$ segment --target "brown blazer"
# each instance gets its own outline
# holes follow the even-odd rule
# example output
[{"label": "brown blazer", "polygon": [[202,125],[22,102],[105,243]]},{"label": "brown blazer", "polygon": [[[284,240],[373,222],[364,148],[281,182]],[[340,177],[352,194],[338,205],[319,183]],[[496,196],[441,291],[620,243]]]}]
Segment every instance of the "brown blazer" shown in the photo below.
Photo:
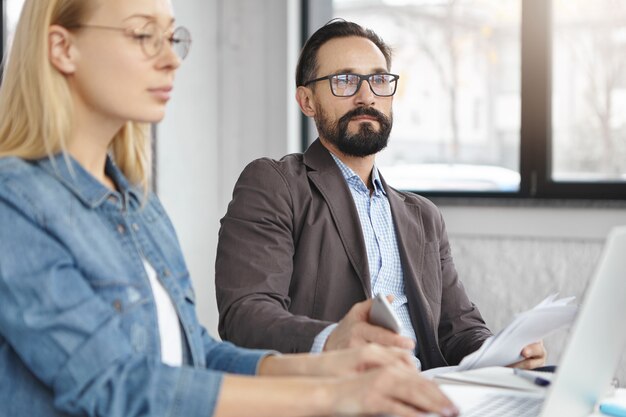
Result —
[{"label": "brown blazer", "polygon": [[[221,223],[216,263],[216,290],[219,313],[219,331],[222,338],[244,347],[273,349],[283,352],[309,352],[316,335],[331,323],[339,321],[354,304],[371,297],[370,277],[364,240],[357,211],[348,187],[339,169],[329,153],[318,140],[303,154],[287,155],[279,161],[264,158],[254,161],[244,169],[234,189],[233,198]],[[470,302],[454,267],[444,223],[440,211],[428,200],[415,194],[398,192],[383,181],[396,228],[411,319],[418,339],[418,355],[424,369],[458,363],[464,356],[474,351],[491,335],[475,305]]]}]

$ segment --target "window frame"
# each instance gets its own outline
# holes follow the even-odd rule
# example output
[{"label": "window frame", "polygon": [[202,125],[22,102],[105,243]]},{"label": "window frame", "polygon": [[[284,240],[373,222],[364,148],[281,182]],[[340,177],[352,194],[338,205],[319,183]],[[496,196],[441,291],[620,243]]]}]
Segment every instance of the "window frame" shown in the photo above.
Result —
[{"label": "window frame", "polygon": [[5,29],[5,1],[0,0],[0,83],[2,82],[4,63],[4,56],[6,36]]},{"label": "window frame", "polygon": [[[552,166],[552,37],[553,20],[552,16],[553,4],[552,0],[519,0],[521,4],[521,23],[520,27],[521,51],[521,116],[520,139],[520,191],[512,192],[429,191],[407,190],[429,197],[494,199],[587,200],[626,200],[626,181],[606,181],[601,182],[587,181],[555,181],[551,178]],[[310,34],[310,29],[324,23],[315,20],[320,14],[318,9],[312,11],[312,7],[319,8],[319,3],[307,0],[302,0],[302,46]],[[302,116],[302,150],[306,148],[316,133],[307,117]]]}]

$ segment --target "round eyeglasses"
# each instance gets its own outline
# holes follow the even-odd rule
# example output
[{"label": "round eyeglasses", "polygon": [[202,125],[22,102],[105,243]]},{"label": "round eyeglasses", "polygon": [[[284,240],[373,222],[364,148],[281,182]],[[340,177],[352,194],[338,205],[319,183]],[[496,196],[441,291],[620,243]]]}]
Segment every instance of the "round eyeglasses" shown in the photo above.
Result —
[{"label": "round eyeglasses", "polygon": [[169,41],[171,46],[178,57],[182,60],[187,56],[192,42],[190,32],[184,27],[178,27],[172,30],[168,30],[164,31],[156,22],[150,21],[140,28],[133,29],[98,25],[86,25],[84,24],[76,25],[75,28],[100,29],[118,31],[122,32],[127,36],[139,42],[146,57],[152,58],[158,55],[162,51],[165,40]]},{"label": "round eyeglasses", "polygon": [[349,97],[355,95],[358,91],[363,81],[367,82],[371,90],[376,96],[385,97],[393,96],[396,92],[399,75],[387,73],[381,73],[364,75],[358,74],[347,73],[345,74],[336,74],[318,78],[306,82],[302,85],[306,86],[312,83],[328,79],[330,85],[332,94],[338,97]]}]

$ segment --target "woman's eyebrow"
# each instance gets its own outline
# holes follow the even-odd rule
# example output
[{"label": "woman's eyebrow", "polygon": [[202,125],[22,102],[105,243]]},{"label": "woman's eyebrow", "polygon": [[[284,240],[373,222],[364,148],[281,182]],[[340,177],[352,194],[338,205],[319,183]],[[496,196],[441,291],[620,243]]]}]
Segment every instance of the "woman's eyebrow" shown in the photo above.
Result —
[{"label": "woman's eyebrow", "polygon": [[[138,13],[139,14],[134,14],[124,19],[124,21],[125,21],[136,18],[141,18],[149,20],[157,20],[157,17],[153,15],[146,14],[142,14]],[[171,16],[169,23],[169,25],[173,24],[175,22],[175,18]]]}]

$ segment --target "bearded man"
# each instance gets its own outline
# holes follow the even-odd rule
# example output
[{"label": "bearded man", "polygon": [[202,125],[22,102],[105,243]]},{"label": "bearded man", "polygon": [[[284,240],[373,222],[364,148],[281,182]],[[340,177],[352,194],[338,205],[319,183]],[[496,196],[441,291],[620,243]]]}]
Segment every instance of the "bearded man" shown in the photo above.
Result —
[{"label": "bearded man", "polygon": [[[290,154],[278,161],[265,158],[254,161],[244,169],[234,189],[233,198],[221,223],[216,264],[216,291],[220,316],[219,329],[221,337],[241,346],[276,350],[282,352],[317,352],[373,343],[413,350],[420,369],[458,364],[462,358],[476,350],[491,334],[477,308],[468,298],[454,266],[444,222],[439,210],[428,200],[415,194],[397,191],[387,185],[375,164],[376,154],[386,147],[392,126],[392,102],[400,77],[391,73],[391,50],[373,31],[351,22],[334,20],[321,28],[305,43],[296,69],[297,99],[301,111],[315,121],[319,137],[303,154]],[[398,334],[367,322],[372,297],[380,293],[387,295],[402,324],[402,332]],[[542,365],[546,358],[542,343],[526,346],[521,353],[522,359],[516,366],[530,368]]]}]

